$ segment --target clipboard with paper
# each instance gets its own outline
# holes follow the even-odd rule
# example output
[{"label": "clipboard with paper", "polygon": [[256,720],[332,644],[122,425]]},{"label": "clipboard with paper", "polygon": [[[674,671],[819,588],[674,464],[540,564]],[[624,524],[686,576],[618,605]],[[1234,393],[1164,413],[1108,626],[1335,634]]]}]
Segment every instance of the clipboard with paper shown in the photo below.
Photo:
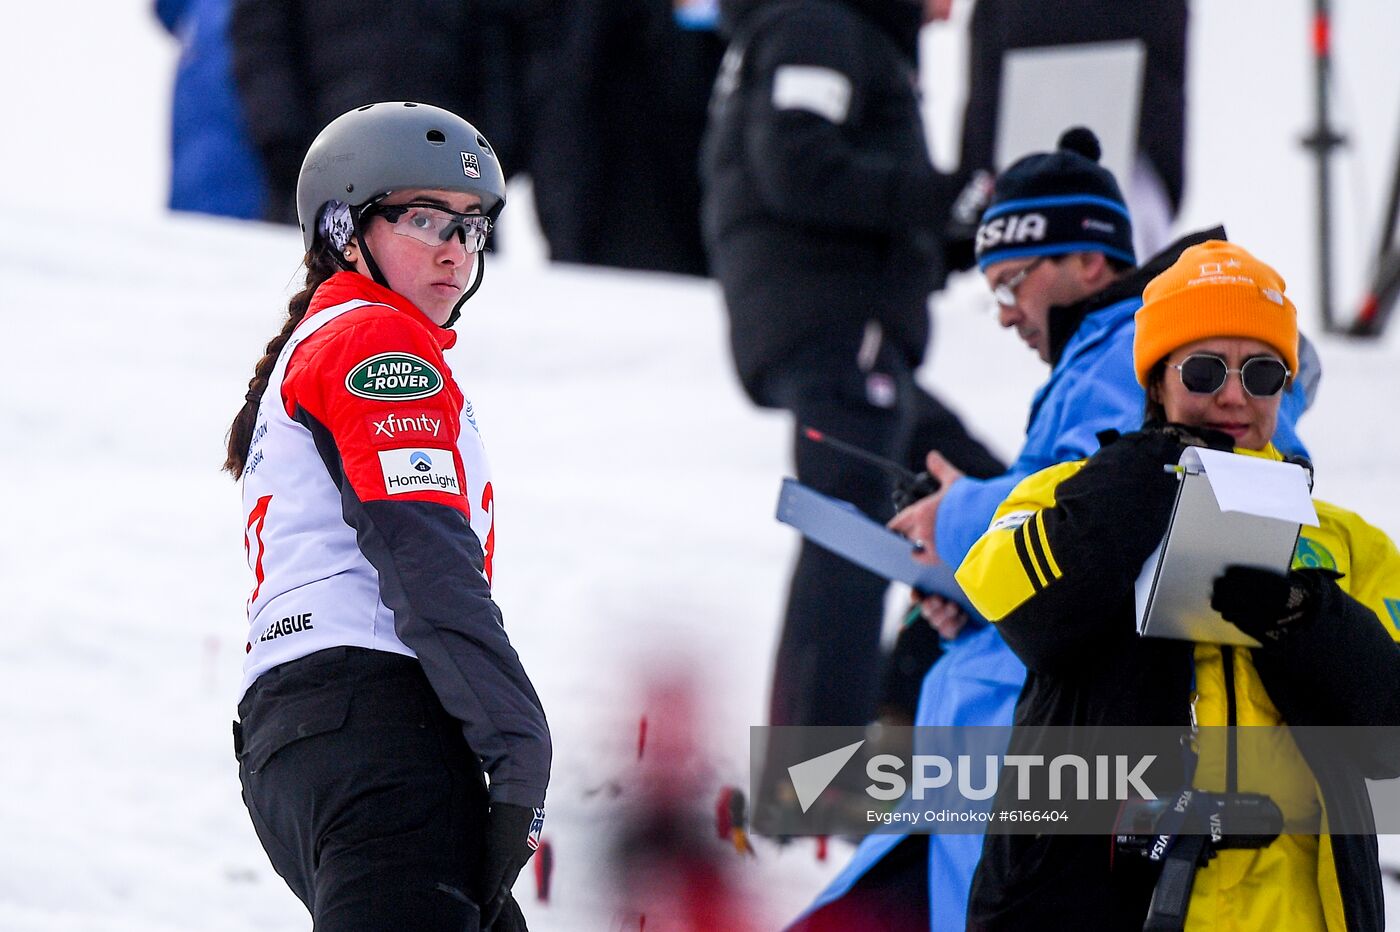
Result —
[{"label": "clipboard with paper", "polygon": [[1318,526],[1305,468],[1294,464],[1197,447],[1186,449],[1174,470],[1179,481],[1176,502],[1163,540],[1145,563],[1136,585],[1137,628],[1140,635],[1215,644],[1257,647],[1259,642],[1228,622],[1209,606],[1213,581],[1232,563],[1288,572],[1302,525]]},{"label": "clipboard with paper", "polygon": [[910,541],[871,519],[850,503],[824,495],[791,478],[784,478],[777,505],[777,519],[801,532],[804,537],[864,568],[892,581],[903,582],[920,591],[954,601],[975,621],[986,620],[973,606],[954,578],[955,568],[944,564],[928,565],[914,559]]}]

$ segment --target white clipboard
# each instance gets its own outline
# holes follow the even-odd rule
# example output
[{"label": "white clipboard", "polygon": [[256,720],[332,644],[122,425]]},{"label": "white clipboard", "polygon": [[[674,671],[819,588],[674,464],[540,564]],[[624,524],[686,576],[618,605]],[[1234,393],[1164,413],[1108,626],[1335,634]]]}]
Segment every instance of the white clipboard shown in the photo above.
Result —
[{"label": "white clipboard", "polygon": [[1224,619],[1209,606],[1213,582],[1229,565],[1239,564],[1286,572],[1290,568],[1302,524],[1319,524],[1310,494],[1306,470],[1294,464],[1193,447],[1185,450],[1175,471],[1179,480],[1177,499],[1163,541],[1147,560],[1136,584],[1137,629],[1141,636],[1253,647],[1261,644]]}]

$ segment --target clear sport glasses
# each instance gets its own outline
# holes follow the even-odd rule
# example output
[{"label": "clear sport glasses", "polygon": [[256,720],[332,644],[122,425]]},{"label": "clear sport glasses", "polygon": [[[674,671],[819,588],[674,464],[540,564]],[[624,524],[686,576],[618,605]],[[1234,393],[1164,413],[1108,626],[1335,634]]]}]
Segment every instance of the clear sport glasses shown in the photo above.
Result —
[{"label": "clear sport glasses", "polygon": [[992,291],[997,304],[1003,307],[1014,307],[1017,303],[1017,291],[1031,273],[1043,262],[1049,257],[1040,255],[1007,280],[995,286]]},{"label": "clear sport glasses", "polygon": [[405,204],[378,206],[373,212],[385,218],[392,226],[393,232],[410,237],[429,246],[439,246],[456,234],[470,254],[481,251],[492,228],[492,220],[485,215],[458,213],[436,205],[411,202]]},{"label": "clear sport glasses", "polygon": [[1190,393],[1205,395],[1215,394],[1224,386],[1230,374],[1239,373],[1244,391],[1254,398],[1274,397],[1282,391],[1291,372],[1281,360],[1266,356],[1256,357],[1246,360],[1238,369],[1230,367],[1224,358],[1211,354],[1193,354],[1171,368],[1178,371],[1183,385]]}]

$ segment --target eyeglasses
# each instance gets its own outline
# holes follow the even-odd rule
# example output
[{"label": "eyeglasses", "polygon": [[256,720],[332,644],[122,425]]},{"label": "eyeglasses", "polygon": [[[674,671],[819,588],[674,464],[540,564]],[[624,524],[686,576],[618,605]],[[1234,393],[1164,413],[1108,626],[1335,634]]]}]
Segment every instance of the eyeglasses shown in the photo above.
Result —
[{"label": "eyeglasses", "polygon": [[1003,307],[1014,307],[1017,303],[1017,291],[1034,269],[1047,259],[1047,256],[1042,255],[1036,258],[1007,280],[995,286],[992,290],[997,304]]},{"label": "eyeglasses", "polygon": [[469,253],[481,252],[493,225],[490,217],[480,214],[463,214],[432,204],[411,202],[404,204],[376,206],[371,212],[385,218],[392,226],[393,232],[410,237],[429,246],[439,246],[456,234]]},{"label": "eyeglasses", "polygon": [[1209,354],[1192,354],[1179,364],[1168,367],[1178,371],[1183,385],[1192,394],[1213,395],[1223,388],[1230,374],[1239,373],[1244,391],[1254,398],[1273,397],[1282,391],[1291,372],[1281,360],[1267,356],[1255,357],[1247,360],[1237,369],[1229,367],[1227,361],[1220,356]]}]

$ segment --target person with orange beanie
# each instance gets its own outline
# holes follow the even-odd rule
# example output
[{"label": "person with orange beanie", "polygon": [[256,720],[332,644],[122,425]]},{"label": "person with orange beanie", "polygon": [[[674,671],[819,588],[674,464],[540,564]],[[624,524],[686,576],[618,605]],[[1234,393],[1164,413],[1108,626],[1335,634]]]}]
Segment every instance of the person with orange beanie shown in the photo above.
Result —
[{"label": "person with orange beanie", "polygon": [[[1226,236],[1222,227],[1191,232],[1157,255],[1140,260],[1134,251],[1130,217],[1117,179],[1101,164],[1098,138],[1086,127],[1072,127],[1062,134],[1054,151],[1027,154],[999,176],[978,237],[978,263],[997,309],[997,324],[1014,330],[1049,367],[1047,378],[1030,401],[1023,446],[1005,473],[986,479],[957,475],[935,450],[928,455],[928,468],[942,488],[901,511],[888,526],[910,538],[929,544],[914,559],[957,567],[988,527],[998,506],[1022,480],[1055,464],[1088,458],[1099,448],[1098,435],[1105,431],[1128,432],[1141,425],[1148,398],[1133,372],[1135,319],[1148,283],[1174,264],[1186,248]],[[892,874],[907,888],[927,886],[922,919],[911,927],[926,932],[962,932],[966,924],[967,899],[983,842],[978,834],[899,835],[879,833],[863,839],[848,864],[792,927],[791,932],[850,928],[849,914],[864,915]],[[920,658],[898,646],[918,642],[915,634],[932,634],[937,657],[924,657],[914,724],[921,726],[1010,726],[1026,672],[994,626],[969,617],[953,603],[932,595],[921,602],[928,625],[908,625],[902,632],[894,655],[903,667]],[[1281,402],[1274,443],[1285,454],[1308,456],[1298,428],[1322,372],[1316,353],[1299,335],[1299,366]]]},{"label": "person with orange beanie", "polygon": [[[1186,735],[1203,726],[1257,726],[1287,737],[1256,758],[1224,743],[1174,772],[1183,792],[1266,796],[1281,812],[1283,830],[1247,849],[1232,844],[1229,824],[1215,841],[1183,830],[1170,836],[1165,858],[1110,856],[1114,846],[1101,836],[988,834],[970,896],[968,929],[1381,929],[1385,918],[1376,844],[1365,780],[1400,776],[1400,754],[1390,744],[1346,749],[1287,726],[1395,726],[1400,720],[1400,552],[1388,536],[1350,511],[1315,499],[1319,525],[1303,527],[1289,571],[1228,565],[1202,599],[1260,646],[1246,647],[1142,637],[1135,625],[1134,582],[1166,530],[1178,489],[1174,468],[1187,446],[1209,447],[1272,460],[1283,458],[1272,443],[1282,397],[1298,366],[1297,312],[1277,271],[1240,246],[1213,239],[1189,248],[1148,284],[1136,321],[1133,368],[1149,399],[1143,428],[1109,442],[1094,456],[1037,472],[1015,487],[957,572],[959,583],[1029,671],[1017,704],[1009,754],[1047,753],[1047,726],[1176,726]],[[998,808],[1021,808],[1014,781],[1003,781]],[[1162,907],[1171,880],[1182,907],[1173,915]]]}]

